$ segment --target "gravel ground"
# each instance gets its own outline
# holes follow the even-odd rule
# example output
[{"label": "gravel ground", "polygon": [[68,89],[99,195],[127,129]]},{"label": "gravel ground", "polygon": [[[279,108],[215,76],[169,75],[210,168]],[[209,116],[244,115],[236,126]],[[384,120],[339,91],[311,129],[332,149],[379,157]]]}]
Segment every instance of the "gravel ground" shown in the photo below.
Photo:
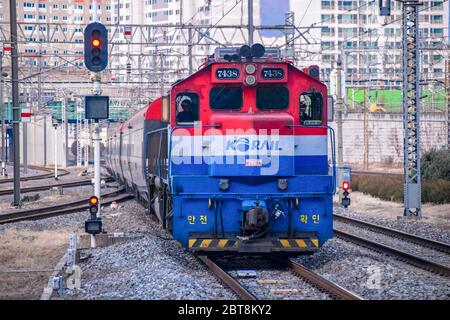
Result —
[{"label": "gravel ground", "polygon": [[439,241],[450,244],[450,232],[431,224],[429,224],[423,220],[405,219],[393,219],[385,218],[377,216],[370,216],[366,214],[362,213],[354,212],[353,211],[335,206],[335,211],[336,213],[365,221],[400,230],[412,234],[428,238],[437,241]]},{"label": "gravel ground", "polygon": [[66,299],[233,299],[237,298],[230,290],[226,288],[198,261],[188,252],[176,242],[170,239],[169,235],[155,222],[145,214],[145,209],[134,201],[127,201],[116,211],[105,212],[105,227],[108,232],[125,232],[135,238],[122,243],[113,245],[108,247],[83,250],[82,256],[91,255],[87,261],[80,264],[82,270],[81,289],[67,292]]},{"label": "gravel ground", "polygon": [[365,239],[369,240],[389,246],[424,258],[428,260],[436,262],[443,265],[450,266],[450,255],[445,253],[441,252],[416,244],[412,243],[386,235],[362,228],[362,227],[355,226],[350,223],[336,222],[335,220],[334,226],[338,229],[361,237]]},{"label": "gravel ground", "polygon": [[450,279],[430,273],[394,259],[336,238],[329,241],[315,255],[299,257],[295,260],[312,269],[328,279],[361,296],[366,299],[400,299],[417,300],[450,299]]}]

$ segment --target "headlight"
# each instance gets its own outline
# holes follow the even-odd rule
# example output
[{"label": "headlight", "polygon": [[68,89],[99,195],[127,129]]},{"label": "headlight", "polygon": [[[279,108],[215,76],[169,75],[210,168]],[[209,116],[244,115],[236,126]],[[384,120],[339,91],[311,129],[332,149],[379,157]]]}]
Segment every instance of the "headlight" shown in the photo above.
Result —
[{"label": "headlight", "polygon": [[278,179],[278,188],[283,191],[288,189],[288,184],[287,179]]},{"label": "headlight", "polygon": [[229,180],[227,179],[221,179],[219,183],[220,190],[225,191],[229,189]]}]

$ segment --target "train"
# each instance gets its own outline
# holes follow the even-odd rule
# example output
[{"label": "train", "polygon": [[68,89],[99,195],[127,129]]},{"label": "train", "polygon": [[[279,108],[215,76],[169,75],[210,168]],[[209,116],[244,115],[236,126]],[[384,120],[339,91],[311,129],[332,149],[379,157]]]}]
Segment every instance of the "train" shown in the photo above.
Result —
[{"label": "train", "polygon": [[259,44],[251,46],[217,48],[193,74],[172,84],[167,95],[160,97],[138,112],[116,130],[108,133],[105,156],[108,172],[123,184],[135,195],[182,246],[198,254],[281,254],[298,255],[315,253],[333,234],[333,196],[336,191],[336,173],[334,131],[328,124],[333,107],[327,94],[327,87],[321,80],[318,66],[299,69],[276,48],[266,48]]}]

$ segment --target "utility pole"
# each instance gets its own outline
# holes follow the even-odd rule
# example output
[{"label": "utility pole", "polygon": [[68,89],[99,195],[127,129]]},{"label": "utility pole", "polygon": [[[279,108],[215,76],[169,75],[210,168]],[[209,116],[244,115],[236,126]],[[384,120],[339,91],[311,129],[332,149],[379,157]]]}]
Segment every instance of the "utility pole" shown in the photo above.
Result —
[{"label": "utility pole", "polygon": [[338,137],[338,156],[337,154],[338,162],[339,169],[343,164],[343,144],[342,123],[343,103],[342,80],[342,59],[340,54],[337,61],[336,76],[337,77],[336,82],[336,117]]},{"label": "utility pole", "polygon": [[86,137],[84,145],[84,162],[86,170],[88,170],[89,166],[89,150],[91,138],[91,132],[88,119],[85,119],[84,122],[85,137]]},{"label": "utility pole", "polygon": [[[27,174],[28,170],[28,126],[27,122],[23,121],[22,123],[23,127],[23,163],[24,173]],[[26,90],[25,101],[25,103],[26,109],[31,111],[30,94],[29,90]]]},{"label": "utility pole", "polygon": [[14,183],[14,192],[13,205],[18,208],[21,204],[20,193],[20,116],[19,93],[18,64],[18,55],[17,32],[17,23],[16,0],[10,0],[10,22],[12,55],[11,56],[12,78],[12,89],[13,131],[14,145],[13,143],[14,157],[14,175],[13,179]]},{"label": "utility pole", "polygon": [[450,150],[450,73],[450,59],[448,59],[446,63],[446,70],[447,68],[446,75],[446,83],[447,101],[447,149]]},{"label": "utility pole", "polygon": [[[39,64],[38,85],[38,97],[37,101],[38,107],[38,111],[41,112],[42,105],[41,101],[42,93],[42,44],[40,41],[39,46]],[[47,165],[47,116],[45,112],[44,114],[43,131],[43,157],[44,167],[48,166]]]},{"label": "utility pole", "polygon": [[81,167],[82,158],[81,149],[82,151],[81,144],[81,127],[82,125],[81,114],[82,110],[77,101],[76,110],[76,163],[77,167]]},{"label": "utility pole", "polygon": [[64,136],[63,151],[64,159],[63,163],[63,167],[67,167],[68,157],[68,133],[69,135],[68,128],[68,115],[67,110],[69,106],[69,98],[66,96],[64,96],[63,101],[62,108],[63,106],[62,115],[64,127]]},{"label": "utility pole", "polygon": [[1,172],[2,177],[7,175],[6,170],[6,161],[5,138],[5,117],[4,90],[3,67],[3,47],[0,53],[0,105],[1,111],[0,109],[1,115],[1,156],[0,154],[1,160],[1,168],[2,174]]},{"label": "utility pole", "polygon": [[161,97],[164,96],[164,56],[162,52],[160,54],[160,82],[161,80],[160,95]]},{"label": "utility pole", "polygon": [[188,32],[188,50],[189,54],[188,61],[188,70],[190,76],[193,72],[193,37],[192,32],[193,32],[192,28],[192,24],[189,24],[188,27],[189,27]]},{"label": "utility pole", "polygon": [[364,106],[363,113],[363,126],[364,134],[363,132],[364,142],[364,151],[363,166],[365,170],[368,170],[369,164],[369,126],[368,122],[370,98],[369,96],[370,94],[369,84],[364,88]]},{"label": "utility pole", "polygon": [[248,38],[249,36],[248,42],[249,46],[252,46],[254,42],[254,37],[253,39],[254,33],[253,12],[253,0],[248,0]]},{"label": "utility pole", "polygon": [[412,216],[421,217],[421,183],[420,160],[420,89],[419,80],[420,72],[419,37],[419,5],[422,5],[416,0],[402,0],[402,17],[403,59],[403,117],[404,139],[404,216]]},{"label": "utility pole", "polygon": [[337,125],[338,147],[337,153],[338,167],[338,183],[339,193],[338,191],[339,199],[339,203],[343,202],[342,201],[342,195],[341,188],[343,180],[343,127],[342,123],[343,103],[342,80],[342,58],[340,54],[335,64],[337,65],[336,72],[336,121]]},{"label": "utility pole", "polygon": [[55,119],[53,123],[54,131],[54,179],[57,180],[58,180],[57,162],[58,160],[58,150],[57,145],[58,147],[57,131],[58,123],[56,119]]}]

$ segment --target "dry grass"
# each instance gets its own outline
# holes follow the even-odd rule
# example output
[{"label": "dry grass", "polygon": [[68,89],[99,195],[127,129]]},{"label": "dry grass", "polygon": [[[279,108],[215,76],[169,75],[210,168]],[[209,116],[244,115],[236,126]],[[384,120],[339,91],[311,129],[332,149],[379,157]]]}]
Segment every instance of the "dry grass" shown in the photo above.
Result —
[{"label": "dry grass", "polygon": [[36,232],[27,230],[18,230],[10,228],[4,231],[0,236],[0,299],[37,299],[39,298],[51,272],[36,272],[18,273],[4,272],[15,270],[44,270],[53,269],[63,254],[67,247],[68,232],[62,232],[61,230]]},{"label": "dry grass", "polygon": [[[403,182],[402,177],[395,176],[391,177],[387,176],[359,175],[352,176],[352,190],[359,191],[384,200],[396,202],[403,202]],[[450,181],[442,180],[422,180],[422,202],[425,203],[441,204],[450,203]]]}]

